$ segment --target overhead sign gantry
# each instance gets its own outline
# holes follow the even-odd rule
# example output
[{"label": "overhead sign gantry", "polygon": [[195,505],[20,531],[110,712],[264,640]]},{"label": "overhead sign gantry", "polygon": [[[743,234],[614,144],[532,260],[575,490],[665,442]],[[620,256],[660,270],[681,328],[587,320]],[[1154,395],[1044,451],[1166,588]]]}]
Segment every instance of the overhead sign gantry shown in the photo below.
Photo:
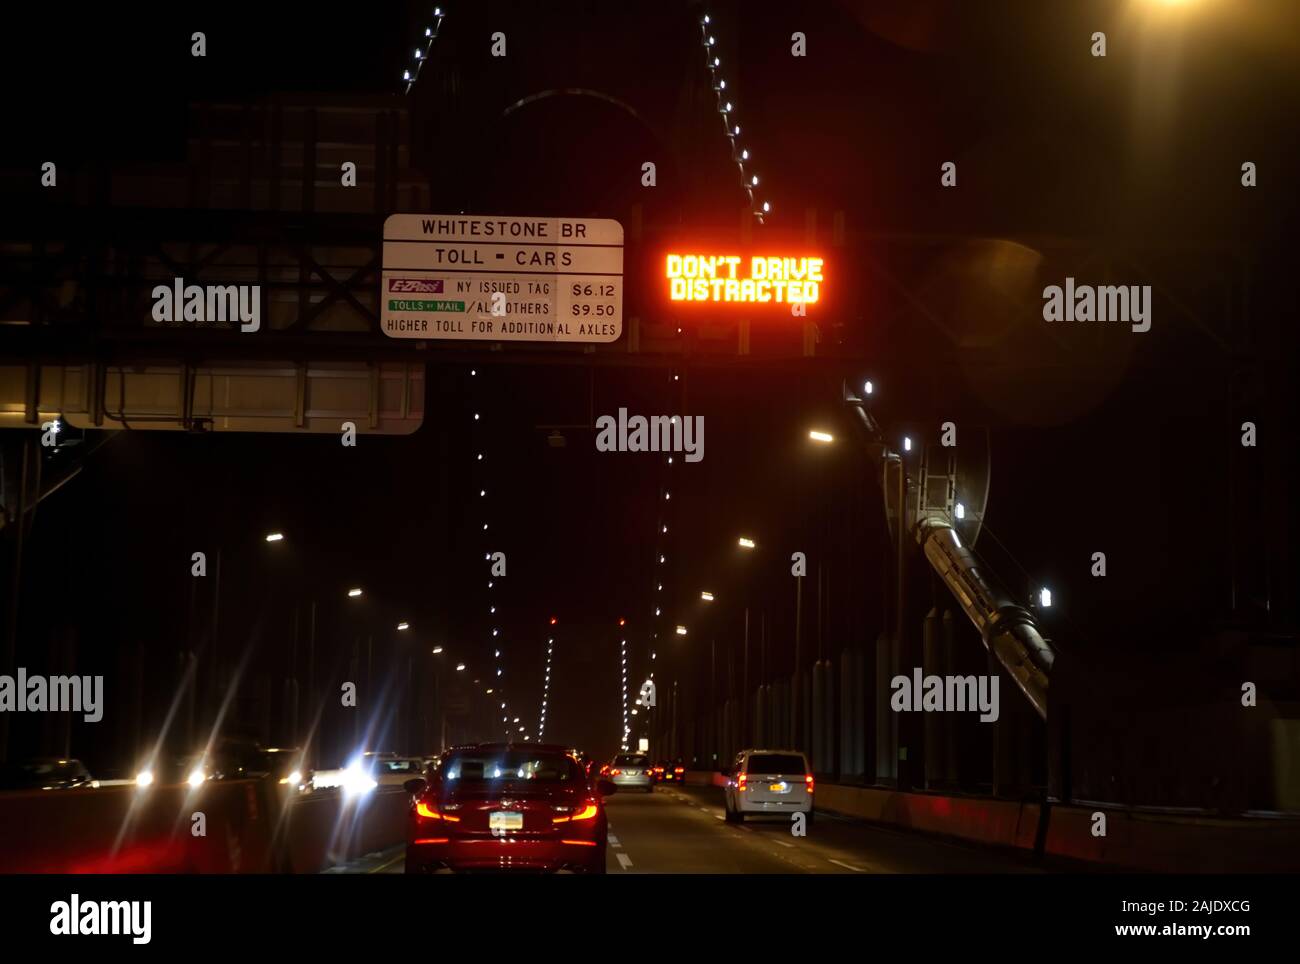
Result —
[{"label": "overhead sign gantry", "polygon": [[620,222],[608,219],[523,218],[400,214],[387,217],[384,226],[380,316],[381,330],[391,338],[485,340],[497,342],[558,342],[603,343],[616,341],[622,333],[624,232]]}]

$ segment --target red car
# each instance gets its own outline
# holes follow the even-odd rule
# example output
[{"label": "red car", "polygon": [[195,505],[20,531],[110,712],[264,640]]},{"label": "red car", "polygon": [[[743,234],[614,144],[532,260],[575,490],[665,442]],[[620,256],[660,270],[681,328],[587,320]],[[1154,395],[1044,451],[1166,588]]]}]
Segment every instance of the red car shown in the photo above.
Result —
[{"label": "red car", "polygon": [[590,781],[582,766],[561,746],[495,743],[456,748],[445,752],[427,780],[410,780],[404,785],[413,795],[409,816],[405,872],[426,873],[441,869],[457,871],[486,870],[564,871],[602,874],[606,872],[607,820],[601,794],[614,791],[608,783]]}]

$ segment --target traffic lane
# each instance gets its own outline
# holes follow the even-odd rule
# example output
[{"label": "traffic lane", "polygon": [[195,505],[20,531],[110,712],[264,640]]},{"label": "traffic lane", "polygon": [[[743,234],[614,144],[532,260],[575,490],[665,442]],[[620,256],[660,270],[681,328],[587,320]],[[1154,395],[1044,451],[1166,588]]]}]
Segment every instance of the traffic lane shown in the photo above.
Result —
[{"label": "traffic lane", "polygon": [[795,848],[781,846],[765,838],[724,822],[720,808],[701,803],[689,805],[670,793],[657,790],[652,794],[620,791],[604,799],[609,823],[607,873],[723,874],[784,874],[822,872],[841,873],[849,872],[825,863],[820,866]]},{"label": "traffic lane", "polygon": [[[723,822],[717,807],[687,806],[663,793],[648,794],[635,790],[621,791],[605,799],[608,824],[607,873],[657,873],[780,874],[816,872],[848,872],[832,866],[816,868],[810,861]],[[378,853],[368,854],[329,869],[326,873],[367,874],[404,874],[404,845]]]},{"label": "traffic lane", "polygon": [[[609,828],[607,873],[739,874],[992,873],[1042,873],[1028,858],[819,813],[804,838],[791,835],[791,820],[778,817],[747,818],[744,824],[726,824],[724,818],[723,794],[719,787],[661,786],[652,794],[623,790],[605,799]],[[352,860],[331,872],[392,874],[404,872],[404,846]]]},{"label": "traffic lane", "polygon": [[327,868],[321,873],[328,874],[404,874],[405,850],[405,843],[388,848],[383,851],[366,854]]},{"label": "traffic lane", "polygon": [[[1044,868],[1037,866],[1029,856],[965,844],[914,832],[883,827],[852,818],[840,817],[818,811],[804,838],[791,834],[792,820],[788,817],[747,816],[743,824],[731,826],[741,829],[757,838],[811,859],[821,872],[826,864],[854,873],[1044,873]],[[660,787],[655,794],[675,801],[686,810],[702,807],[724,814],[725,798],[721,788],[679,785],[672,788]]]}]

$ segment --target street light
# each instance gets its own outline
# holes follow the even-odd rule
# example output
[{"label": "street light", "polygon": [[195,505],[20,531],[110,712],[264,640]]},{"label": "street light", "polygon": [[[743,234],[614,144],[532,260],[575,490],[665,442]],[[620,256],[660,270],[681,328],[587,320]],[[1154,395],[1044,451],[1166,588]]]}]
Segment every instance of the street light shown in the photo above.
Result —
[{"label": "street light", "polygon": [[1039,598],[1041,608],[1050,608],[1052,605],[1052,595],[1050,589],[1044,587],[1040,589]]},{"label": "street light", "polygon": [[754,549],[756,544],[752,539],[743,536],[738,539],[739,546],[748,549]]},{"label": "street light", "polygon": [[398,623],[397,627],[396,627],[398,631],[405,631],[409,629],[409,623],[404,621]]},{"label": "street light", "polygon": [[274,532],[265,536],[265,540],[267,543],[271,543],[283,541],[285,537],[283,533],[279,532]]},{"label": "street light", "polygon": [[704,601],[710,602],[714,601],[714,594],[708,591],[701,591],[701,599]]},{"label": "street light", "polygon": [[440,645],[432,648],[431,652],[436,655],[442,654],[444,648]]},{"label": "street light", "polygon": [[360,597],[363,593],[362,588],[353,588],[348,591],[347,595],[352,598]]},{"label": "street light", "polygon": [[462,662],[457,664],[456,669],[458,672],[466,670],[466,664]]},{"label": "street light", "polygon": [[681,624],[676,627],[676,634],[682,636],[687,635],[687,628]]},{"label": "street light", "polygon": [[809,431],[809,438],[814,441],[825,444],[833,442],[833,434],[815,429]]}]

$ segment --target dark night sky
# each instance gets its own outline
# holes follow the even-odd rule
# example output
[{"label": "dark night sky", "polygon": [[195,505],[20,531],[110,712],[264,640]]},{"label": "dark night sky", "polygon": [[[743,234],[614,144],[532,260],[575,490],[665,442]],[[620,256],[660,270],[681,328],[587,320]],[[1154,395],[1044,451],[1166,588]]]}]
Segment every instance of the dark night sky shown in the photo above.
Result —
[{"label": "dark night sky", "polygon": [[[425,427],[411,438],[365,438],[354,452],[324,437],[126,435],[95,453],[81,476],[39,509],[27,575],[20,656],[32,663],[60,625],[77,626],[80,664],[117,673],[139,639],[158,693],[176,637],[184,632],[190,551],[220,544],[228,553],[222,617],[227,645],[253,640],[259,671],[283,675],[288,600],[364,584],[373,626],[409,617],[423,641],[445,641],[485,666],[485,548],[507,551],[511,571],[501,605],[514,713],[534,719],[547,617],[561,618],[549,737],[609,752],[617,735],[616,620],[624,616],[645,661],[663,469],[652,455],[597,455],[588,432],[569,431],[565,448],[549,448],[538,425],[579,422],[618,410],[705,415],[706,459],[673,467],[667,595],[679,620],[701,620],[699,589],[727,596],[710,629],[734,642],[744,595],[771,609],[770,639],[789,652],[789,552],[817,545],[832,562],[825,646],[872,639],[881,627],[885,532],[864,458],[844,449],[810,452],[802,437],[813,422],[848,429],[833,404],[837,374],[871,374],[889,388],[888,413],[919,431],[948,417],[993,426],[991,525],[1027,569],[1058,589],[1061,641],[1098,650],[1190,651],[1224,608],[1229,532],[1263,520],[1225,518],[1226,448],[1239,412],[1224,407],[1226,354],[1182,317],[1134,344],[1079,339],[1051,346],[1033,331],[1035,304],[986,351],[960,352],[991,326],[975,291],[1004,248],[978,242],[947,264],[918,265],[905,282],[947,306],[963,327],[949,335],[872,316],[866,271],[846,324],[864,351],[835,370],[705,369],[646,368],[486,365],[472,387],[463,367],[432,367]],[[1254,259],[1253,344],[1265,385],[1254,398],[1272,441],[1294,450],[1294,388],[1281,389],[1294,362],[1293,240],[1297,51],[1295,5],[1260,2],[1238,16],[1211,2],[1201,25],[1162,30],[1142,3],[717,3],[722,56],[777,212],[772,226],[798,234],[804,207],[846,211],[855,231],[974,238],[1237,243]],[[123,166],[184,159],[190,101],[255,99],[277,91],[394,95],[426,5],[382,3],[353,8],[289,4],[178,4],[136,16],[117,6],[39,6],[0,46],[0,89],[7,90],[4,176],[52,155]],[[683,113],[684,77],[700,67],[695,3],[448,4],[461,74],[501,107],[547,86],[606,89],[644,112],[645,125],[598,105],[551,104],[483,131],[471,183],[450,180],[437,150],[427,154],[439,201],[475,212],[618,216],[636,196],[641,157],[658,158],[663,182],[647,206],[647,221],[691,227],[728,218],[738,200],[721,137],[684,155],[666,130]],[[468,413],[486,418],[491,546],[479,532]],[[661,644],[660,659],[701,679],[703,634]],[[512,55],[500,66],[465,38],[505,30]],[[1281,539],[1243,550],[1269,554],[1279,573],[1295,572],[1295,552]],[[1079,561],[1105,545],[1113,575],[1099,585]],[[269,564],[260,534],[278,527],[292,536],[281,559]],[[427,129],[438,129],[437,91],[413,94]],[[1189,266],[1171,282],[1214,315]],[[322,611],[330,643],[340,654],[352,627]],[[1243,194],[1237,172],[1244,158],[1259,163],[1260,188]],[[959,163],[959,191],[938,189],[940,161]],[[738,558],[735,536],[760,532],[759,555]],[[1108,31],[1110,57],[1087,56],[1091,31]],[[188,34],[207,30],[209,57],[188,57]],[[1274,626],[1294,630],[1294,605],[1275,601]],[[791,31],[808,33],[809,58],[788,57]],[[1267,464],[1274,481],[1295,458],[1274,450]],[[1256,471],[1262,507],[1281,492]],[[910,363],[881,372],[874,352]],[[448,472],[450,501],[437,499],[440,472]]]}]

